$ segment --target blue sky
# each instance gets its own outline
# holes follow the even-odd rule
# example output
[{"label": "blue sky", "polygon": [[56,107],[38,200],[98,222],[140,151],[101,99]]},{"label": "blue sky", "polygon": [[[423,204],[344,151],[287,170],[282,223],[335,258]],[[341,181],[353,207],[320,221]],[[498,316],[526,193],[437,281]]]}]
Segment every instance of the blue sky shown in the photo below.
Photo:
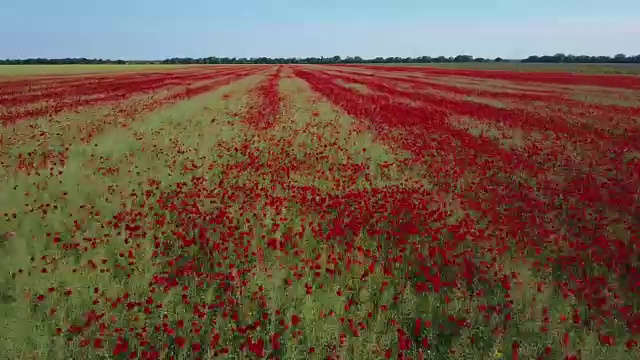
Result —
[{"label": "blue sky", "polygon": [[55,57],[72,57],[142,59],[160,59],[170,57],[234,56],[239,57],[268,56],[272,57],[354,55],[366,57],[384,56],[453,55],[464,53],[476,56],[519,58],[534,54],[553,54],[559,52],[579,54],[610,55],[617,53],[640,54],[640,0],[440,0],[436,1],[426,0],[236,0],[219,1],[211,0],[112,0],[106,1],[72,0],[0,0],[0,58]]}]

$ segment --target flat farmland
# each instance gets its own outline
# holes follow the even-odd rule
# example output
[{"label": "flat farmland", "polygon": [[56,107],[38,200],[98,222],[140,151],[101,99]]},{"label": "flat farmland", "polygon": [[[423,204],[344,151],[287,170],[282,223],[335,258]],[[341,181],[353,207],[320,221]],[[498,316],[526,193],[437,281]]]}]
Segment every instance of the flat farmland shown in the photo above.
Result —
[{"label": "flat farmland", "polygon": [[0,353],[10,359],[396,359],[639,359],[640,355],[640,76],[392,66],[222,65],[133,68],[115,71],[74,71],[0,76]]},{"label": "flat farmland", "polygon": [[124,64],[120,65],[108,64],[83,64],[55,65],[21,65],[4,65],[0,66],[0,79],[12,76],[12,77],[23,76],[29,77],[40,76],[63,75],[85,75],[95,73],[135,72],[140,72],[150,70],[154,71],[163,70],[168,71],[172,70],[185,69],[192,67],[203,67],[200,65],[148,64]]},{"label": "flat farmland", "polygon": [[464,62],[460,63],[450,62],[445,63],[391,63],[375,64],[379,66],[428,67],[450,69],[466,69],[489,70],[506,70],[524,72],[564,72],[594,74],[607,74],[640,75],[640,65],[636,63],[600,63],[596,64],[592,63],[532,63],[510,62]]}]

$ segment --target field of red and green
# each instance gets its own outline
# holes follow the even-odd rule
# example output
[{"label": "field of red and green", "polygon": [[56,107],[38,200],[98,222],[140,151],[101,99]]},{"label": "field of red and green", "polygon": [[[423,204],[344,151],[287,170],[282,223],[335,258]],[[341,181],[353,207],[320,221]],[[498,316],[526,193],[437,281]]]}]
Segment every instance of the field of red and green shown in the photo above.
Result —
[{"label": "field of red and green", "polygon": [[632,359],[640,354],[640,77],[385,66],[228,65],[154,68],[0,76],[0,354],[7,359],[390,359]]}]

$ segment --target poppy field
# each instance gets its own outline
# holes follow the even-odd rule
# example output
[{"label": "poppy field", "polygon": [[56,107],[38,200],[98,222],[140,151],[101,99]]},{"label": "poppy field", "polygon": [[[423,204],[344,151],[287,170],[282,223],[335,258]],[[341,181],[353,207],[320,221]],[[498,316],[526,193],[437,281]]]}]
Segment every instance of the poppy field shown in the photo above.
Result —
[{"label": "poppy field", "polygon": [[640,359],[640,76],[421,67],[349,65],[216,65],[105,72],[0,76],[0,355],[12,359]]}]

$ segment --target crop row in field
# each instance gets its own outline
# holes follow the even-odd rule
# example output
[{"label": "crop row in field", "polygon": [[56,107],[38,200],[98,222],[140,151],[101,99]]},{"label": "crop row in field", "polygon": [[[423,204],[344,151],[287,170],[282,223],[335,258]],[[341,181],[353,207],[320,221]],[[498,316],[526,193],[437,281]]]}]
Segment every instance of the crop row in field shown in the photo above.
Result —
[{"label": "crop row in field", "polygon": [[638,357],[640,329],[640,247],[640,79],[631,77],[363,66],[225,66],[180,68],[155,72],[40,77],[0,81],[0,178],[0,310],[3,320],[0,350],[12,358],[342,358],[448,358],[577,359]]}]

